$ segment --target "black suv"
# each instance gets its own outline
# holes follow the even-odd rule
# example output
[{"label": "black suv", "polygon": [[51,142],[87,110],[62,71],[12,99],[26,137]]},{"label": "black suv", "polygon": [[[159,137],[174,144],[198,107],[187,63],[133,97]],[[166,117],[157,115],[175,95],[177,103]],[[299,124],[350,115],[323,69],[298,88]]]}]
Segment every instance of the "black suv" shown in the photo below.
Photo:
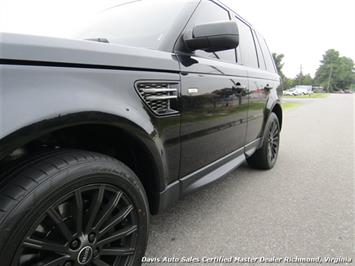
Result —
[{"label": "black suv", "polygon": [[245,161],[253,168],[272,169],[277,159],[282,118],[282,111],[278,94],[281,90],[280,78],[264,39],[242,18],[220,2],[207,0],[178,0],[160,1],[142,0],[123,3],[103,12],[75,37],[66,39],[3,33],[0,39],[0,258],[1,266],[139,265],[146,248],[150,214],[156,214],[184,195],[220,178]]}]

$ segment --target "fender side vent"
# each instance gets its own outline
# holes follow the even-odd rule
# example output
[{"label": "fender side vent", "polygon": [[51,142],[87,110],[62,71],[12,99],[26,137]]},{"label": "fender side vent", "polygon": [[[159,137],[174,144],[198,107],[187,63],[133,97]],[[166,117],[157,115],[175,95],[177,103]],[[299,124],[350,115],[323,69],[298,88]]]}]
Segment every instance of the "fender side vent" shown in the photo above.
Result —
[{"label": "fender side vent", "polygon": [[142,81],[136,83],[136,89],[138,93],[143,100],[146,104],[152,111],[154,113],[158,115],[169,115],[178,113],[177,108],[177,102],[179,87],[179,82],[146,82]]}]

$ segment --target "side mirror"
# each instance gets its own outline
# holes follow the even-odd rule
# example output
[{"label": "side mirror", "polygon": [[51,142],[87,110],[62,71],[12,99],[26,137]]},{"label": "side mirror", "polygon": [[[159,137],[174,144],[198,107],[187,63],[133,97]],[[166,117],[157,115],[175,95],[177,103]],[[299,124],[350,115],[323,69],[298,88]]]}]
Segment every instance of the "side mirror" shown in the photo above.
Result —
[{"label": "side mirror", "polygon": [[217,22],[199,25],[196,25],[193,30],[184,34],[183,39],[187,47],[192,51],[199,50],[203,50],[207,52],[214,52],[231,49],[238,47],[239,43],[239,33],[237,24],[233,21],[223,21],[221,22]]}]

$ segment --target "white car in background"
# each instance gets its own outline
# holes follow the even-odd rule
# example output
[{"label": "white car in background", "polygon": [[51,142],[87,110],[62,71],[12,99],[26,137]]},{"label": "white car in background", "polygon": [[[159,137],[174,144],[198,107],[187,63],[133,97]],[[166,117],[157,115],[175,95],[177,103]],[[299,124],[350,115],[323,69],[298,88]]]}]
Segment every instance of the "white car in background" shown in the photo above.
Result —
[{"label": "white car in background", "polygon": [[288,90],[284,91],[283,95],[286,96],[296,96],[305,95],[309,95],[313,94],[312,87],[312,86],[299,85],[297,86],[292,88]]},{"label": "white car in background", "polygon": [[293,91],[289,89],[290,90],[285,90],[283,93],[284,96],[295,96],[294,91]]}]

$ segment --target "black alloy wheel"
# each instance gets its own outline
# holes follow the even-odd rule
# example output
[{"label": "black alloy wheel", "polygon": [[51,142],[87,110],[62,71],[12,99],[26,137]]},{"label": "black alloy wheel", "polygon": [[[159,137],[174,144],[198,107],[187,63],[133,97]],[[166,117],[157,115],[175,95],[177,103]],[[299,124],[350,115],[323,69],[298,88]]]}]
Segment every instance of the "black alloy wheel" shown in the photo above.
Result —
[{"label": "black alloy wheel", "polygon": [[[146,249],[148,226],[148,203],[141,183],[131,170],[123,164],[109,157],[100,154],[81,152],[68,152],[51,155],[31,165],[27,163],[19,172],[15,171],[15,183],[11,182],[5,185],[8,192],[10,187],[16,185],[25,189],[28,193],[22,197],[18,206],[16,201],[7,203],[10,207],[5,216],[0,215],[0,230],[9,229],[8,238],[0,237],[0,258],[10,266],[102,266],[139,265]],[[2,199],[6,189],[0,189],[0,199]],[[12,195],[11,198],[18,198],[20,195]],[[0,202],[0,207],[5,204]],[[28,185],[33,189],[27,189]]]},{"label": "black alloy wheel", "polygon": [[267,170],[273,168],[277,160],[278,156],[279,149],[280,143],[280,124],[278,118],[275,113],[271,113],[269,116],[264,129],[264,133],[262,139],[262,145],[252,156],[247,158],[247,161],[250,167],[257,169]]},{"label": "black alloy wheel", "polygon": [[279,125],[277,121],[275,120],[273,120],[270,126],[269,133],[267,141],[268,141],[268,159],[271,165],[273,165],[274,164],[276,160],[278,155],[279,145],[280,135],[279,137],[280,132],[279,129]]}]

